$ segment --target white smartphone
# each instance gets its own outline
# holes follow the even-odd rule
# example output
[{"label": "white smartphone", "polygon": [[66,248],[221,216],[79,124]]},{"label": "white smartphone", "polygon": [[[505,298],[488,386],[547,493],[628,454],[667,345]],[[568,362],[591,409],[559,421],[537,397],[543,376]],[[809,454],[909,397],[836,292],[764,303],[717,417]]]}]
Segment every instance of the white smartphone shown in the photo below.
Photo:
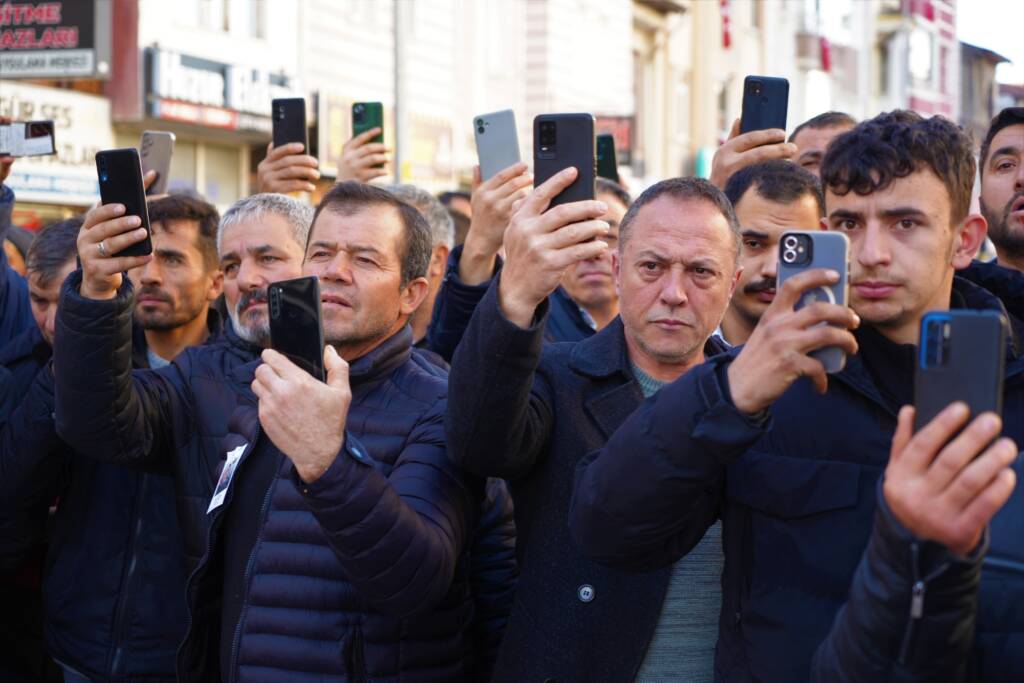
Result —
[{"label": "white smartphone", "polygon": [[20,121],[0,125],[0,156],[22,157],[50,155],[55,154],[54,121]]},{"label": "white smartphone", "polygon": [[503,110],[474,117],[473,123],[480,168],[481,180],[486,181],[502,170],[520,162],[521,158],[517,130],[513,110]]},{"label": "white smartphone", "polygon": [[156,195],[166,193],[169,180],[171,159],[176,138],[174,133],[161,131],[145,131],[142,136],[139,149],[142,169],[144,174],[153,169],[157,172],[157,178],[147,191],[146,195]]}]

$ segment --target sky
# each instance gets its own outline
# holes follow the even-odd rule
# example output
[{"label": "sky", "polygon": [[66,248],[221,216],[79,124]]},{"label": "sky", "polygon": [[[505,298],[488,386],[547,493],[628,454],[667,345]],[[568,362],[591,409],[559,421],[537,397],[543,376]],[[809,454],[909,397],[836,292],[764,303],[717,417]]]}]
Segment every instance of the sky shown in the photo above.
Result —
[{"label": "sky", "polygon": [[957,4],[957,28],[958,38],[962,41],[992,50],[1013,61],[1013,65],[1003,64],[998,67],[996,77],[1000,82],[1024,85],[1024,3],[1020,0],[960,0]]}]

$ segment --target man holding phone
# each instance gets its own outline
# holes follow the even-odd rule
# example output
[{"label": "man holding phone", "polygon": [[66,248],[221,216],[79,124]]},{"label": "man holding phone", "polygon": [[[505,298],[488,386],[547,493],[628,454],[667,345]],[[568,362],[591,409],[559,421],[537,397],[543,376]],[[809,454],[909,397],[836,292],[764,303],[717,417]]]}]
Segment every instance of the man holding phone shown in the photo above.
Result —
[{"label": "man holding phone", "polygon": [[[828,213],[823,225],[850,237],[851,310],[824,303],[793,311],[801,292],[838,280],[838,272],[808,271],[786,281],[744,347],[685,375],[641,408],[579,468],[569,524],[588,555],[613,566],[663,566],[685,555],[715,518],[721,517],[725,534],[724,594],[718,646],[718,669],[723,680],[874,680],[894,676],[915,680],[960,680],[973,647],[985,681],[1000,671],[1024,672],[1016,639],[1024,630],[1018,615],[999,608],[1024,592],[1019,534],[1022,511],[1016,500],[995,516],[1014,490],[1016,446],[1024,437],[1024,387],[1010,379],[1024,369],[1024,358],[1015,346],[1006,370],[1005,421],[994,415],[969,416],[956,404],[914,436],[912,427],[913,380],[918,326],[926,311],[968,307],[1005,311],[996,295],[954,275],[969,262],[985,235],[985,220],[969,212],[975,165],[969,138],[951,122],[896,110],[865,122],[833,141],[821,167]],[[841,346],[849,355],[845,369],[829,377],[810,351],[827,346]],[[980,597],[974,598],[985,550],[993,564],[982,573]],[[836,326],[818,327],[810,318],[817,315]],[[1022,310],[1014,310],[1012,319],[1019,328]],[[983,533],[991,520],[991,547]],[[977,646],[972,642],[977,603]]]},{"label": "man holding phone", "polygon": [[776,295],[777,285],[779,240],[786,230],[817,230],[824,212],[824,200],[817,177],[786,160],[773,160],[745,167],[733,174],[726,185],[725,193],[734,206],[741,228],[742,243],[739,262],[744,270],[721,325],[722,336],[730,345],[737,346],[746,342]]},{"label": "man holding phone", "polygon": [[[105,444],[106,460],[174,470],[189,562],[197,567],[187,591],[192,627],[180,651],[178,673],[181,680],[227,679],[256,667],[283,675],[302,672],[342,676],[393,676],[411,666],[432,671],[432,680],[462,680],[467,654],[463,633],[471,614],[464,571],[471,520],[475,517],[483,485],[465,477],[447,461],[440,422],[444,409],[445,379],[412,354],[407,320],[425,294],[431,235],[420,213],[383,190],[355,183],[338,184],[318,206],[302,273],[321,277],[328,381],[321,384],[275,351],[264,350],[264,362],[224,365],[202,352],[193,351],[160,371],[132,376],[115,372],[116,383],[97,382],[123,363],[124,317],[131,289],[119,281],[121,267],[143,265],[147,257],[127,262],[99,256],[96,249],[82,248],[83,271],[64,288],[56,358],[58,426],[69,442],[84,450]],[[251,264],[277,261],[264,236],[237,223],[231,242],[221,233],[222,264],[229,282],[246,277],[252,284],[230,309],[241,334],[257,342],[265,335],[266,307]],[[132,241],[123,224],[116,220],[96,224],[85,245],[101,239]],[[398,658],[397,651],[430,640],[430,656],[414,665]],[[102,327],[110,333],[90,342],[90,363],[81,362],[86,331]],[[221,469],[234,468],[221,498],[211,497]],[[323,590],[337,596],[324,605]],[[151,444],[149,450],[123,444]],[[301,624],[322,624],[311,632]]]},{"label": "man holding phone", "polygon": [[[570,538],[565,520],[575,465],[589,451],[599,447],[629,413],[667,381],[685,373],[724,347],[710,338],[724,312],[737,278],[738,229],[728,199],[703,179],[671,179],[649,188],[624,215],[611,259],[621,313],[597,333],[578,343],[543,344],[546,319],[554,308],[550,295],[577,264],[604,257],[612,227],[604,219],[610,208],[601,201],[580,201],[548,209],[549,202],[576,178],[570,167],[536,188],[517,208],[505,235],[506,262],[479,303],[453,361],[446,424],[451,457],[475,474],[504,477],[511,483],[515,505],[521,573],[516,602],[496,670],[495,681],[554,680],[562,681],[633,680],[640,670],[642,680],[693,680],[711,676],[719,593],[715,590],[720,565],[710,541],[704,554],[688,562],[676,580],[667,569],[629,573],[604,568],[584,558]],[[688,614],[673,624],[660,621],[668,596]],[[679,668],[664,668],[674,654],[684,661]],[[700,585],[698,591],[671,591],[675,587]]]}]

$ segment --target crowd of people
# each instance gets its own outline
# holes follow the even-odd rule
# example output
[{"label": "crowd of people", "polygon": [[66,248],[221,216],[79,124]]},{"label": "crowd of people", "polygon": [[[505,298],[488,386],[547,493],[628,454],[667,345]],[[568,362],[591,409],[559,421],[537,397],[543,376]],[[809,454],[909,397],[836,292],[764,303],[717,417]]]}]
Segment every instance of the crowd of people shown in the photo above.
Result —
[{"label": "crowd of people", "polygon": [[[1024,417],[1024,107],[999,112],[979,146],[945,118],[894,110],[863,121],[829,111],[786,131],[733,132],[714,156],[710,178],[661,179],[634,198],[618,183],[599,179],[593,200],[550,206],[578,173],[569,167],[536,187],[526,164],[515,164],[463,193],[431,194],[413,185],[380,185],[390,156],[370,130],[345,144],[337,181],[314,207],[299,199],[319,180],[318,161],[297,144],[269,150],[258,170],[258,191],[220,212],[201,196],[184,191],[148,198],[149,231],[119,203],[50,225],[0,259],[0,583],[3,681],[386,682],[1021,681],[1024,675],[1024,502],[1015,488]],[[1009,322],[1002,414],[973,415],[958,402],[915,431],[914,378],[920,322],[927,311],[996,310]],[[271,346],[268,285],[303,276],[320,279],[326,379],[321,382]],[[849,239],[850,304],[796,305],[805,292],[839,282],[840,272],[814,268],[778,283],[779,237],[791,230],[837,230]],[[12,235],[13,190],[3,183],[14,161],[0,158],[0,241]],[[846,367],[829,375],[816,350],[842,348]],[[118,255],[149,237],[151,255]],[[987,237],[997,260],[977,259]],[[980,213],[971,208],[980,175]]]}]

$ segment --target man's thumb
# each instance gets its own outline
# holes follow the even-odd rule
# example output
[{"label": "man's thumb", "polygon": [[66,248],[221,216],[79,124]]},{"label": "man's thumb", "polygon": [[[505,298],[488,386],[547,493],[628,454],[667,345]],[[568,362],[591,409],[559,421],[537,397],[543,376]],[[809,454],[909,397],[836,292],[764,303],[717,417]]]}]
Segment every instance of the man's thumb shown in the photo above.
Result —
[{"label": "man's thumb", "polygon": [[327,384],[333,388],[340,388],[347,389],[349,386],[349,367],[347,362],[341,358],[333,346],[327,345],[324,352],[324,363],[327,375]]}]

